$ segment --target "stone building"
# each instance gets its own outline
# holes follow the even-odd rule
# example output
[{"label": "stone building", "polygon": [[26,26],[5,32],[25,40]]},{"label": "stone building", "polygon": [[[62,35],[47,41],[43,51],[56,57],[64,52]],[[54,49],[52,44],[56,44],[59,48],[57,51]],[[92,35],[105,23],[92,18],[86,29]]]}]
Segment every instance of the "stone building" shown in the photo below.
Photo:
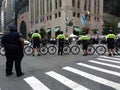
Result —
[{"label": "stone building", "polygon": [[[89,34],[93,33],[90,31],[93,29],[98,29],[101,33],[102,28],[102,24],[103,8],[103,0],[29,0],[29,11],[27,12],[25,12],[19,15],[18,22],[18,28],[20,32],[21,30],[21,23],[25,23],[24,24],[26,28],[25,33],[24,32],[22,33],[26,34],[30,31],[34,31],[36,29],[41,30],[39,29],[44,28],[49,36],[51,37],[55,37],[58,33],[59,31],[63,31],[65,33],[63,34],[68,34],[68,35],[74,32],[79,33],[83,27],[85,27],[89,28]],[[84,26],[81,22],[80,18],[86,14],[87,12],[88,16],[86,19],[86,25]],[[67,25],[71,22],[74,24],[71,26]],[[23,1],[25,0],[21,0]]]}]

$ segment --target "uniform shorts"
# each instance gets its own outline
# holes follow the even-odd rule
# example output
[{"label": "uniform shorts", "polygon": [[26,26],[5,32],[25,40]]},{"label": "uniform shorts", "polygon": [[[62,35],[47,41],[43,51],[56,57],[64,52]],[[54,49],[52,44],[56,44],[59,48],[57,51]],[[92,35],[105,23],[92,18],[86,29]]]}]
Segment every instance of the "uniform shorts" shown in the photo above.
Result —
[{"label": "uniform shorts", "polygon": [[88,46],[87,44],[84,44],[82,47],[83,50],[87,50]]},{"label": "uniform shorts", "polygon": [[114,49],[115,46],[114,43],[113,44],[109,44],[107,45],[108,49]]},{"label": "uniform shorts", "polygon": [[34,43],[33,46],[33,48],[40,48],[40,43]]}]

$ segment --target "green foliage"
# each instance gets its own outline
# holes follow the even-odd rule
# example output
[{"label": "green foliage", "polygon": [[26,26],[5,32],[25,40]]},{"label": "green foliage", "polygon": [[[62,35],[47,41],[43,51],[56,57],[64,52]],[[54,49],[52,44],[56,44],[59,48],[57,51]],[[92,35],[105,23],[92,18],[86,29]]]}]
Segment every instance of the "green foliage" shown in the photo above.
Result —
[{"label": "green foliage", "polygon": [[97,29],[92,29],[93,34],[98,34],[99,30]]},{"label": "green foliage", "polygon": [[88,34],[89,28],[88,27],[84,27],[83,29],[82,27],[82,31],[78,33],[81,35],[82,35],[84,31],[87,35]]},{"label": "green foliage", "polygon": [[116,34],[118,31],[117,24],[113,23],[110,23],[106,22],[103,27],[103,29],[102,34],[105,35],[109,33],[108,31],[110,30],[110,26],[111,28],[112,29],[114,34]]},{"label": "green foliage", "polygon": [[45,30],[46,29],[41,28],[40,31],[41,37],[44,38],[47,34]]},{"label": "green foliage", "polygon": [[30,39],[33,33],[33,31],[29,32],[28,31],[28,36]]}]

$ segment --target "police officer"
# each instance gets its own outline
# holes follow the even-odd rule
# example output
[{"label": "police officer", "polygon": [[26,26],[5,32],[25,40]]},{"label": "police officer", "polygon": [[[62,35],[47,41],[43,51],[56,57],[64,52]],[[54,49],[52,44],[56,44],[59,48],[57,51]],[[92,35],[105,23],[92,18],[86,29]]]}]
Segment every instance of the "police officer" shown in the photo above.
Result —
[{"label": "police officer", "polygon": [[88,46],[89,38],[86,34],[86,32],[83,32],[83,34],[79,39],[81,42],[82,44],[83,54],[84,52],[83,56],[86,56],[88,54],[87,51]]},{"label": "police officer", "polygon": [[38,54],[36,55],[40,56],[40,44],[41,36],[38,32],[38,30],[35,30],[35,33],[32,34],[33,47],[33,55],[34,57],[35,48],[37,50]]},{"label": "police officer", "polygon": [[6,63],[6,76],[9,76],[13,74],[12,70],[13,68],[13,64],[15,61],[15,68],[17,77],[19,77],[23,75],[24,75],[24,74],[21,69],[21,62],[24,55],[23,56],[24,41],[24,40],[20,34],[21,33],[18,33],[15,26],[13,25],[9,25],[9,30],[11,31],[7,33],[3,36],[2,41],[2,43],[5,49]]},{"label": "police officer", "polygon": [[115,47],[116,35],[112,33],[114,32],[110,29],[109,32],[108,36],[107,34],[105,38],[107,42],[107,46],[109,54],[107,55],[110,56],[115,55],[115,51],[114,50]]},{"label": "police officer", "polygon": [[61,55],[59,54],[63,55],[64,42],[66,39],[65,34],[64,36],[63,31],[60,31],[60,33],[57,37],[56,39],[58,40],[58,55]]}]

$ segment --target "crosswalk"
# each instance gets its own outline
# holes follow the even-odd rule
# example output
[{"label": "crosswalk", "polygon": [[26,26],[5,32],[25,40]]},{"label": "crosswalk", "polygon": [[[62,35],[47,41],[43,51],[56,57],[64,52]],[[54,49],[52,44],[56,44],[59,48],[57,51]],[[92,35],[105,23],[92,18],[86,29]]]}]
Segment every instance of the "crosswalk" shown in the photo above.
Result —
[{"label": "crosswalk", "polygon": [[[23,79],[32,89],[32,90],[120,90],[120,79],[119,81],[120,75],[120,56],[109,57],[107,56],[99,56],[97,59],[84,61],[80,61],[79,63],[75,63],[74,66],[68,65],[62,67],[56,71],[53,70],[45,72],[44,75],[45,76],[44,80],[51,80],[51,85],[47,85],[49,84],[44,82],[43,79],[39,78],[38,80],[38,77],[34,76],[27,77]],[[54,84],[60,84],[60,85],[59,89],[57,87],[53,87],[56,85]],[[64,89],[62,87],[63,85]],[[48,78],[50,79],[45,79]],[[87,83],[88,82],[90,83]],[[61,89],[60,88],[61,86]]]}]

